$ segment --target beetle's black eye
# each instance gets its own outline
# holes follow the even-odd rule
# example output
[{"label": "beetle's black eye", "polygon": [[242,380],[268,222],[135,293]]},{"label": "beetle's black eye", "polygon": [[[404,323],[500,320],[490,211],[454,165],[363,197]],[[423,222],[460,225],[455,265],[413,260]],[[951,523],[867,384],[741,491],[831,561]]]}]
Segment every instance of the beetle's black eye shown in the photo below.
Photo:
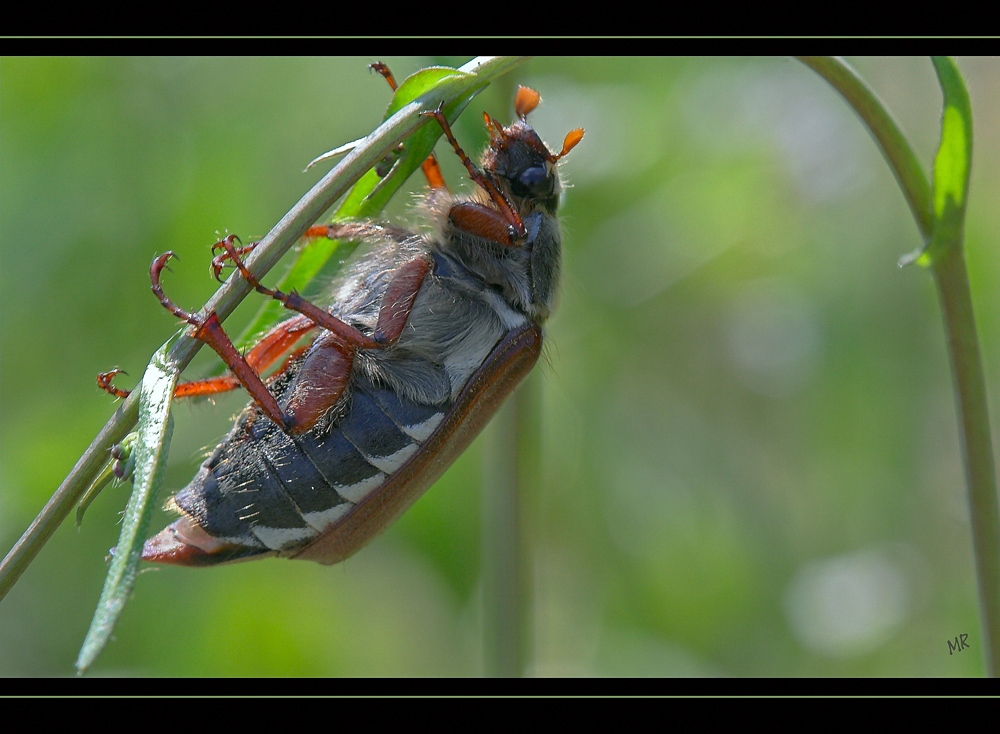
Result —
[{"label": "beetle's black eye", "polygon": [[544,196],[551,193],[551,181],[548,180],[548,171],[544,165],[539,165],[525,169],[517,178],[511,182],[512,192],[518,196],[524,196],[529,194],[533,194],[537,196]]}]

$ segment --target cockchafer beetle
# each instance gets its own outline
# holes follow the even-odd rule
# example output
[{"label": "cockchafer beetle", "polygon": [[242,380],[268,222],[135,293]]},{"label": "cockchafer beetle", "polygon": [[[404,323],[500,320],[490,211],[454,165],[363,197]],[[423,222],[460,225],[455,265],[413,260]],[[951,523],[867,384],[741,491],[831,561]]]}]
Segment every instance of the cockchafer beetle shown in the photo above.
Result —
[{"label": "cockchafer beetle", "polygon": [[[203,320],[173,304],[160,286],[160,273],[173,253],[157,256],[150,269],[153,289],[163,306],[195,328],[195,336],[214,348],[231,370],[227,376],[180,384],[174,397],[209,395],[243,386],[253,399],[192,481],[167,502],[181,517],[144,544],[144,560],[194,567],[277,555],[331,564],[347,558],[401,515],[465,449],[536,362],[542,349],[542,325],[550,313],[560,269],[561,239],[556,213],[562,189],[557,163],[584,137],[582,128],[567,133],[560,153],[552,153],[525,119],[541,100],[536,91],[520,86],[514,103],[518,119],[506,127],[483,114],[491,139],[478,168],[461,149],[440,109],[432,113],[478,189],[472,196],[452,196],[432,155],[422,166],[430,187],[423,204],[434,225],[431,235],[371,222],[338,223],[310,228],[307,236],[356,241],[369,246],[364,256],[348,267],[333,288],[332,306],[324,310],[297,295],[263,287],[248,271],[241,258],[254,246],[238,247],[232,235],[213,246],[215,277],[231,262],[259,292],[277,300],[296,314],[274,328],[244,356],[236,350],[213,313]],[[264,382],[258,375],[292,349],[282,368]],[[98,376],[99,385],[116,396],[128,395],[111,384],[112,372]],[[309,345],[292,350],[304,335],[316,331]],[[374,67],[395,87],[393,76],[383,64]]]}]

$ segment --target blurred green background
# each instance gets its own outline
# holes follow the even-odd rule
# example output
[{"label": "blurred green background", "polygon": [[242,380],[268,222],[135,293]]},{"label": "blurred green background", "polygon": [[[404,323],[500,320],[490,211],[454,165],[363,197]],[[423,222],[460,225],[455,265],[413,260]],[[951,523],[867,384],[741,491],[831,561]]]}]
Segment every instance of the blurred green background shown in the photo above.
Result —
[{"label": "blurred green background", "polygon": [[[787,58],[583,58],[533,59],[474,100],[455,131],[470,152],[487,141],[480,110],[509,121],[514,84],[533,85],[544,98],[531,123],[554,148],[570,128],[586,127],[586,138],[565,160],[564,271],[559,308],[548,326],[546,355],[530,380],[541,405],[540,469],[524,511],[533,567],[530,676],[974,676],[983,673],[968,517],[950,378],[930,274],[896,260],[919,246],[919,234],[887,166],[855,115],[815,73]],[[130,372],[119,384],[133,386],[152,353],[178,326],[149,292],[147,269],[153,256],[171,248],[181,256],[164,282],[174,301],[193,310],[214,292],[208,249],[221,231],[260,238],[327,169],[301,173],[312,157],[373,130],[390,98],[388,86],[365,66],[384,59],[400,79],[430,63],[463,64],[466,58],[395,58],[374,52],[370,58],[85,59],[3,58],[0,67],[0,552],[6,554],[116,407],[95,385],[94,375],[117,365]],[[481,674],[481,439],[399,523],[347,562],[333,567],[274,560],[203,570],[156,568],[142,574],[114,638],[91,674],[151,676],[460,676]],[[67,520],[0,606],[0,676],[69,676],[101,590],[128,488],[105,489],[78,530]],[[1000,206],[1000,62],[962,58],[975,112],[975,148],[968,219],[968,258],[995,426],[1000,399]],[[936,146],[941,97],[928,59],[859,57],[851,61],[884,99],[929,167]],[[246,399],[239,395],[177,406],[167,488],[183,487]],[[467,186],[456,157],[441,142],[437,148],[452,187]],[[252,296],[228,323],[238,332],[260,304]],[[401,193],[385,216],[404,220],[413,198]],[[205,375],[216,362],[204,349],[187,375]],[[972,649],[948,655],[947,640],[966,633]]]}]

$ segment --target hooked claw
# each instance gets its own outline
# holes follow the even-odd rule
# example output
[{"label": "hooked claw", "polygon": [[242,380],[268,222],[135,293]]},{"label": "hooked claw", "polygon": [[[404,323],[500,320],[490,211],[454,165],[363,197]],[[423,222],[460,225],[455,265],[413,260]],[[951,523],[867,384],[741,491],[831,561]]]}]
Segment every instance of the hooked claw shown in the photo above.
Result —
[{"label": "hooked claw", "polygon": [[128,397],[131,391],[123,390],[113,385],[112,380],[118,374],[128,374],[120,368],[113,368],[112,370],[98,374],[96,379],[99,388],[118,398],[124,399]]},{"label": "hooked claw", "polygon": [[151,264],[150,269],[151,289],[163,306],[177,317],[195,326],[200,326],[198,319],[192,314],[175,305],[164,293],[160,281],[160,275],[170,258],[180,258],[172,251],[168,251],[163,254],[156,257]]},{"label": "hooked claw", "polygon": [[[241,256],[251,252],[257,245],[256,241],[244,247],[241,241],[237,235],[233,234],[217,242],[212,247],[212,251],[213,255],[220,250],[225,250],[222,254],[213,257],[210,268],[215,278],[222,283],[221,272],[227,261],[232,260],[236,266],[240,264],[237,255]],[[232,242],[239,242],[241,247],[235,248]]]}]

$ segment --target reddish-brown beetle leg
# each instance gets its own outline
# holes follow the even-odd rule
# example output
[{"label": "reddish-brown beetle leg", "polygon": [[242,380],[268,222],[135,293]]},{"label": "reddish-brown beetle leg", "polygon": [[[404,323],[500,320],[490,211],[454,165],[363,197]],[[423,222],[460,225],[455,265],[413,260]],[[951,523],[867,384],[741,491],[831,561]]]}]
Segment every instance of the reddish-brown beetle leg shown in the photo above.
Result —
[{"label": "reddish-brown beetle leg", "polygon": [[397,90],[398,86],[394,76],[388,66],[379,60],[369,65],[369,69],[377,72],[385,79],[394,92]]},{"label": "reddish-brown beetle leg", "polygon": [[197,327],[201,327],[201,322],[197,317],[175,305],[165,294],[160,283],[160,276],[170,258],[177,258],[176,254],[170,250],[154,259],[150,267],[151,289],[163,306],[178,318]]},{"label": "reddish-brown beetle leg", "polygon": [[448,189],[439,165],[433,152],[422,162],[421,167],[429,186],[436,189]]},{"label": "reddish-brown beetle leg", "polygon": [[223,329],[217,315],[213,311],[198,329],[193,336],[209,345],[223,360],[236,378],[266,415],[279,426],[290,427],[290,423],[282,413],[275,399],[268,390],[259,376],[235,347]]},{"label": "reddish-brown beetle leg", "polygon": [[[258,375],[267,369],[279,359],[306,333],[316,328],[316,324],[306,317],[300,315],[279,324],[269,332],[246,354],[245,359],[248,364]],[[174,398],[201,397],[223,393],[240,387],[240,381],[235,375],[231,374],[218,377],[180,383],[175,389]],[[131,391],[123,390],[113,385],[112,380],[118,374],[126,374],[123,370],[116,368],[97,375],[97,383],[99,387],[114,396],[123,399],[128,397]],[[288,359],[286,363],[274,374],[278,374],[288,367]],[[291,356],[300,354],[300,350]]]},{"label": "reddish-brown beetle leg", "polygon": [[294,293],[287,294],[262,286],[248,270],[238,255],[231,239],[227,238],[220,243],[245,278],[258,291],[282,302],[285,307],[298,312],[325,330],[314,341],[304,362],[300,365],[293,390],[286,398],[280,424],[291,434],[299,434],[308,430],[337,403],[346,387],[357,348],[374,349],[390,345],[398,339],[406,323],[425,276],[430,268],[430,261],[425,258],[417,258],[399,267],[388,285],[373,336],[368,336]]},{"label": "reddish-brown beetle leg", "polygon": [[[226,264],[232,261],[232,257],[223,245],[223,240],[214,244],[212,248],[213,255],[220,250],[224,251],[212,258],[210,269],[214,277],[221,282],[221,273]],[[336,225],[317,225],[309,228],[303,236],[307,239],[323,238],[336,239]],[[233,248],[240,257],[248,255],[258,246],[260,242],[252,242],[247,245]],[[240,241],[236,235],[230,235],[225,240],[231,243]]]},{"label": "reddish-brown beetle leg", "polygon": [[119,389],[111,383],[113,379],[117,374],[128,374],[119,368],[115,368],[109,371],[101,373],[97,376],[97,384],[101,389],[118,398],[125,399],[130,395],[131,391]]},{"label": "reddish-brown beetle leg", "polygon": [[[305,333],[316,328],[315,323],[303,316],[297,316],[279,324],[269,332],[246,354],[245,359],[249,366],[259,375],[284,355]],[[234,374],[183,383],[176,386],[174,398],[199,397],[223,393],[240,387],[240,382]],[[288,365],[287,361],[275,374],[284,371]]]},{"label": "reddish-brown beetle leg", "polygon": [[461,202],[452,206],[449,212],[449,221],[458,229],[490,240],[510,246],[515,246],[517,242],[517,230],[499,212],[485,205],[471,202]]},{"label": "reddish-brown beetle leg", "polygon": [[[242,386],[239,380],[234,374],[230,374],[218,377],[186,382],[178,384],[174,393],[174,398],[187,398],[211,396],[231,391]],[[282,366],[270,375],[269,379],[281,374],[287,369],[294,358],[300,356],[308,345],[289,354]],[[250,365],[259,376],[271,363],[258,365],[248,359]],[[314,328],[314,324],[309,324]]]},{"label": "reddish-brown beetle leg", "polygon": [[[331,223],[326,225],[316,225],[309,228],[303,235],[303,239],[313,239],[324,238],[333,240],[366,237],[371,237],[371,232],[361,232],[358,223]],[[224,241],[216,242],[212,249],[213,254],[219,250],[224,251],[212,259],[210,268],[213,275],[217,280],[221,280],[221,271],[233,259],[222,242],[241,242],[236,235],[230,235]],[[260,242],[252,242],[247,245],[233,248],[238,255],[242,257],[250,253],[258,246]],[[408,233],[391,227],[381,227],[388,235],[398,232],[401,237],[408,236]],[[443,178],[441,183],[443,187]]]},{"label": "reddish-brown beetle leg", "polygon": [[[346,341],[329,329],[316,338],[300,368],[292,391],[286,398],[284,408],[286,415],[294,416],[294,426],[289,433],[300,433],[308,430],[337,403],[346,388],[358,347],[372,348],[354,341]],[[403,331],[424,278],[430,268],[430,261],[424,258],[416,258],[400,267],[395,273],[386,290],[371,343],[376,347],[385,347],[395,343]]]},{"label": "reddish-brown beetle leg", "polygon": [[[401,333],[430,264],[425,258],[417,259],[402,266],[389,284],[373,338],[368,336],[294,293],[287,294],[264,287],[247,269],[234,242],[238,241],[235,235],[230,235],[217,244],[250,284],[259,292],[280,301],[285,307],[302,314],[273,329],[246,357],[240,354],[222,328],[217,315],[213,311],[203,320],[177,306],[165,296],[160,283],[160,274],[173,253],[166,253],[155,259],[150,270],[153,292],[171,313],[196,327],[194,336],[209,345],[223,360],[233,375],[178,386],[176,395],[180,397],[214,394],[242,385],[265,415],[289,433],[297,434],[307,431],[339,399],[346,385],[357,348],[379,348],[395,342]],[[317,338],[298,374],[296,391],[290,396],[283,411],[257,374],[294,344],[302,334],[319,325],[328,332]],[[350,226],[331,225],[317,228],[317,236],[351,232]]]},{"label": "reddish-brown beetle leg", "polygon": [[441,127],[447,139],[459,157],[469,173],[470,179],[483,188],[500,210],[506,220],[512,228],[515,240],[527,236],[527,231],[521,219],[502,192],[498,189],[494,182],[490,179],[478,168],[474,164],[458,143],[452,132],[449,124],[442,111],[444,105],[440,105],[435,111],[423,111],[423,115],[435,118]]},{"label": "reddish-brown beetle leg", "polygon": [[[231,259],[227,252],[223,252],[223,254],[213,257],[211,264],[211,270],[216,280],[222,282],[221,273],[226,261]],[[236,248],[236,252],[241,256],[248,254],[256,248],[259,242],[253,242],[248,245]],[[222,249],[220,243],[216,243],[212,248],[213,256],[217,250]],[[239,237],[231,235],[230,237],[239,242]]]},{"label": "reddish-brown beetle leg", "polygon": [[167,252],[154,259],[150,269],[152,289],[164,307],[179,318],[196,327],[194,337],[208,344],[222,359],[265,414],[278,425],[289,427],[277,403],[257,374],[238,351],[222,328],[217,315],[213,312],[203,320],[177,306],[164,294],[160,281],[160,275],[170,257],[176,256],[171,252]]},{"label": "reddish-brown beetle leg", "polygon": [[408,319],[418,292],[430,268],[430,262],[424,258],[417,258],[406,263],[396,272],[385,293],[373,337],[375,341],[381,345],[393,344],[399,337]]},{"label": "reddish-brown beetle leg", "polygon": [[286,308],[301,313],[323,328],[336,334],[343,343],[366,348],[374,348],[380,346],[377,342],[303,298],[293,291],[287,294],[275,289],[270,289],[262,285],[246,267],[233,245],[232,236],[219,243],[226,251],[245,279],[259,292],[281,302]]}]

